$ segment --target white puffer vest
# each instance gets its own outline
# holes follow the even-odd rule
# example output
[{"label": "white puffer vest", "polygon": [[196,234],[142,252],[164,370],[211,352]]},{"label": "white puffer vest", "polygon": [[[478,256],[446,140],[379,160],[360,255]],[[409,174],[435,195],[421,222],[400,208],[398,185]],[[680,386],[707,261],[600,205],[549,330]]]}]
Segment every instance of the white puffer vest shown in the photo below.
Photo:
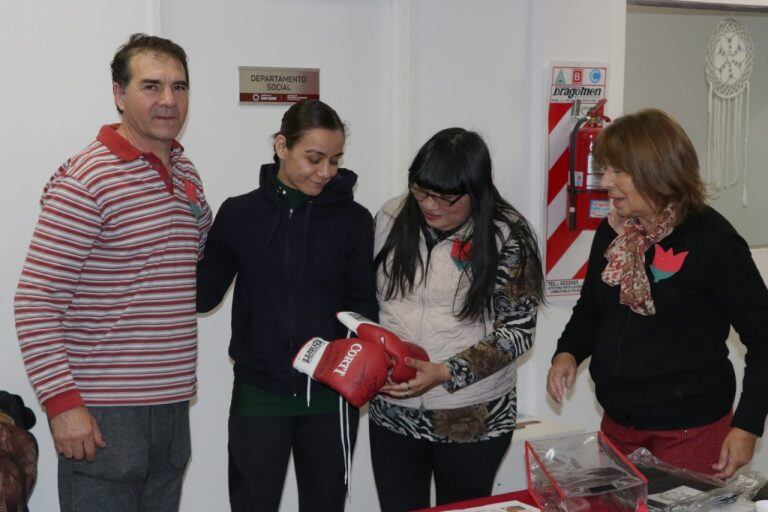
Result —
[{"label": "white puffer vest", "polygon": [[[464,228],[447,239],[440,242],[432,249],[426,281],[422,282],[421,272],[417,269],[414,291],[408,294],[385,300],[386,283],[381,266],[377,273],[377,290],[380,307],[380,324],[406,340],[416,343],[426,350],[432,362],[442,362],[483,339],[493,328],[492,316],[482,321],[460,320],[455,315],[461,308],[470,283],[451,258],[451,251],[454,241],[462,239],[468,229]],[[437,386],[419,397],[399,399],[378,395],[383,399],[404,407],[432,409],[450,409],[468,406],[498,398],[514,389],[516,382],[516,365],[513,361],[510,365],[483,379],[451,394],[442,386]],[[390,231],[395,218],[406,196],[400,196],[385,203],[376,217],[375,246],[374,253],[378,254]],[[423,262],[427,262],[427,248],[423,233],[420,240],[420,250]],[[504,225],[504,233],[509,231]]]}]

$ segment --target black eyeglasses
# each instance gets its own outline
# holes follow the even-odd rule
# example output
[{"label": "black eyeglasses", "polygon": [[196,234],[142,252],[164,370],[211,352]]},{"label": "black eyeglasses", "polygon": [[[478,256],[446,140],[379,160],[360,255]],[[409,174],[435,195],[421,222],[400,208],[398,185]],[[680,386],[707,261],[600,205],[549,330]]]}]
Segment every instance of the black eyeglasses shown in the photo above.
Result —
[{"label": "black eyeglasses", "polygon": [[449,208],[455,205],[465,194],[461,194],[452,198],[447,197],[429,192],[422,189],[415,184],[411,184],[409,187],[410,192],[416,200],[420,202],[424,200],[428,197],[432,198],[439,206]]}]

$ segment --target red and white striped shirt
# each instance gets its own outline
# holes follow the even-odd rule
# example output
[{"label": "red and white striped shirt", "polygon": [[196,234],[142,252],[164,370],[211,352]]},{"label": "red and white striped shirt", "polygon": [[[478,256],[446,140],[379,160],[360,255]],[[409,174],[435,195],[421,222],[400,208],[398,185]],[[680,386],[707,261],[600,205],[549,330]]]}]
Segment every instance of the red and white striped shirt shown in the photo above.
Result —
[{"label": "red and white striped shirt", "polygon": [[26,371],[50,418],[77,406],[140,405],[171,403],[190,399],[196,392],[197,325],[195,308],[196,288],[196,268],[212,219],[199,176],[176,142],[171,151],[171,176],[156,155],[140,152],[115,131],[118,125],[104,126],[94,142],[59,168],[48,183],[41,201],[42,206],[15,297],[15,321]]}]

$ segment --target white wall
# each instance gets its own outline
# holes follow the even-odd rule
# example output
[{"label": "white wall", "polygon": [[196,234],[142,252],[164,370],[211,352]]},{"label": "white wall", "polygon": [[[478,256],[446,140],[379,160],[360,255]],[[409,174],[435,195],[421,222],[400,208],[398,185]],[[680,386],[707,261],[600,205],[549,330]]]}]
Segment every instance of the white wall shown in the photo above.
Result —
[{"label": "white wall", "polygon": [[[543,191],[546,184],[544,177],[546,141],[542,141],[546,127],[546,78],[547,63],[551,61],[608,62],[607,115],[613,117],[620,114],[623,101],[623,79],[625,6],[623,1],[588,0],[577,2],[536,2],[535,31],[540,34],[540,42],[535,48],[535,76],[539,76],[539,84],[535,89],[538,96],[532,114],[534,131],[543,134],[534,141],[531,169],[537,169],[539,190]],[[573,392],[562,407],[555,407],[553,402],[545,397],[544,385],[549,364],[558,338],[570,315],[574,302],[554,299],[549,307],[541,309],[536,344],[526,369],[529,373],[527,393],[528,402],[523,405],[523,410],[579,424],[589,431],[598,430],[600,416],[587,371],[580,372]],[[543,214],[546,204],[540,199],[539,233],[543,233]],[[540,191],[537,198],[546,197]]]},{"label": "white wall", "polygon": [[146,3],[104,2],[93,0],[73,0],[65,2],[19,2],[0,0],[0,69],[4,70],[0,90],[0,154],[4,169],[0,176],[0,212],[3,240],[1,245],[0,290],[0,387],[21,395],[37,414],[38,424],[33,430],[40,444],[39,482],[30,504],[32,510],[49,511],[58,510],[56,486],[56,462],[45,415],[41,410],[24,372],[16,339],[12,308],[13,296],[39,207],[38,202],[45,182],[60,164],[94,138],[101,124],[118,120],[112,100],[109,64],[115,50],[132,32],[149,30]]},{"label": "white wall", "polygon": [[[0,150],[7,168],[2,175],[0,211],[5,219],[0,327],[7,342],[0,346],[0,388],[15,390],[32,403],[42,422],[34,431],[41,443],[40,481],[32,501],[33,510],[56,510],[55,462],[43,416],[23,372],[12,320],[12,295],[37,212],[37,201],[44,182],[57,165],[91,139],[101,123],[115,120],[107,66],[116,47],[134,30],[156,30],[182,44],[190,55],[191,115],[181,139],[204,178],[209,200],[215,209],[225,198],[255,188],[259,163],[271,160],[269,135],[277,129],[284,107],[237,104],[237,65],[321,67],[321,97],[337,109],[350,128],[345,164],[361,175],[356,197],[373,211],[387,198],[403,190],[407,163],[430,134],[449,125],[461,125],[480,130],[491,146],[499,188],[532,222],[540,234],[544,232],[546,71],[549,60],[609,62],[610,71],[608,115],[617,115],[622,105],[625,7],[623,0],[322,0],[229,0],[217,3],[153,0],[129,5],[113,1],[42,1],[31,6],[0,0],[0,63],[6,71],[0,102]],[[182,511],[226,510],[226,419],[231,383],[231,365],[226,354],[230,299],[218,311],[200,320],[199,396],[192,409],[193,457],[185,482]],[[535,347],[525,359],[519,373],[520,411],[550,417],[596,430],[599,417],[588,376],[582,371],[571,399],[559,410],[545,399],[544,380],[554,346],[573,303],[554,303],[542,311]],[[354,467],[352,510],[375,510],[364,416]],[[288,481],[283,510],[295,510],[295,492]]]}]

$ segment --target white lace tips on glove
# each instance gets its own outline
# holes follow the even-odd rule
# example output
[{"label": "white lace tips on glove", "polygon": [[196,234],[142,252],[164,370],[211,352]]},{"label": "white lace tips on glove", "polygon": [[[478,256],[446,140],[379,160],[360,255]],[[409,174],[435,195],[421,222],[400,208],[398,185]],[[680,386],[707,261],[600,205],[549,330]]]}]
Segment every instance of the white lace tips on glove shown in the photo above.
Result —
[{"label": "white lace tips on glove", "polygon": [[366,323],[371,325],[380,327],[379,325],[358,313],[347,311],[336,313],[337,319],[346,327],[357,334],[359,326]]},{"label": "white lace tips on glove", "polygon": [[321,360],[324,352],[329,344],[329,342],[319,337],[315,337],[306,342],[297,353],[293,360],[293,367],[297,370],[309,376],[313,376],[316,368]]}]

